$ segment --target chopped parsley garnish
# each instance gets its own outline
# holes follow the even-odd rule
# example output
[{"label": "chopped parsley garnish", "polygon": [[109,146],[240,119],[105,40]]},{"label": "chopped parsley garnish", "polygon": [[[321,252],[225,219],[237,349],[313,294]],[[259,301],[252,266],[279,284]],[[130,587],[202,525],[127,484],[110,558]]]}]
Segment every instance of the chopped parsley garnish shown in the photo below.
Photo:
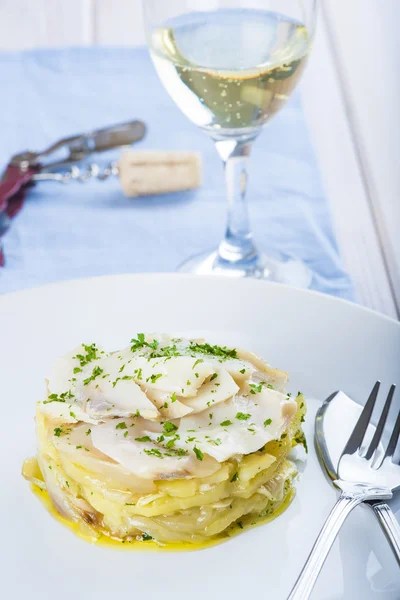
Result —
[{"label": "chopped parsley garnish", "polygon": [[173,344],[173,345],[155,349],[149,354],[149,359],[154,358],[165,358],[166,361],[174,356],[178,356],[180,355],[175,344]]},{"label": "chopped parsley garnish", "polygon": [[73,398],[74,396],[70,390],[65,392],[64,392],[59,395],[53,393],[49,395],[47,400],[43,401],[43,404],[47,404],[53,402],[64,402],[64,403],[69,399]]},{"label": "chopped parsley garnish", "polygon": [[122,373],[126,365],[124,364],[120,367],[119,372],[120,373]]},{"label": "chopped parsley garnish", "polygon": [[241,521],[238,521],[237,524],[241,529],[243,529],[243,525]]},{"label": "chopped parsley garnish", "polygon": [[176,402],[177,401],[177,397],[175,392],[174,391],[170,397],[172,403]]},{"label": "chopped parsley garnish", "polygon": [[124,436],[124,438],[127,438],[128,434],[128,431],[125,431]]},{"label": "chopped parsley garnish", "polygon": [[127,426],[125,422],[121,422],[116,425],[116,429],[120,429],[122,430],[127,429]]},{"label": "chopped parsley garnish", "polygon": [[102,374],[103,374],[103,369],[100,367],[98,366],[93,368],[91,376],[87,377],[89,378],[84,379],[83,383],[85,386]]},{"label": "chopped parsley garnish", "polygon": [[302,409],[304,407],[304,403],[303,401],[300,405],[300,409]]},{"label": "chopped parsley garnish", "polygon": [[167,452],[165,452],[165,456],[172,457],[176,456],[180,457],[184,456],[188,454],[188,451],[184,449],[180,448],[171,448],[167,450],[169,451]]},{"label": "chopped parsley garnish", "polygon": [[75,419],[76,419],[76,416],[74,412],[70,411],[70,416]]},{"label": "chopped parsley garnish", "polygon": [[265,420],[264,423],[264,427],[265,427],[271,424],[272,423],[272,419],[270,418],[269,418]]},{"label": "chopped parsley garnish", "polygon": [[57,427],[55,428],[54,429],[54,434],[56,437],[60,437],[62,433],[64,433],[62,429],[63,428]]},{"label": "chopped parsley garnish", "polygon": [[82,367],[86,365],[90,362],[94,360],[98,360],[99,358],[97,354],[99,352],[98,349],[94,343],[90,345],[81,344],[84,349],[86,353],[86,355],[81,354],[77,354],[77,355],[72,358],[74,358],[78,359],[80,363],[81,368]]},{"label": "chopped parsley garnish", "polygon": [[152,340],[154,341],[150,343],[145,341],[145,337],[144,333],[138,333],[137,335],[137,339],[131,339],[131,351],[134,352],[139,349],[145,348],[145,347],[149,348],[153,350],[157,350],[159,343],[157,340]]},{"label": "chopped parsley garnish", "polygon": [[201,344],[194,342],[190,342],[190,351],[197,352],[209,355],[217,356],[225,358],[237,358],[237,353],[236,349],[229,349],[225,346],[222,347],[217,345],[212,345],[205,343]]},{"label": "chopped parsley garnish", "polygon": [[150,442],[152,441],[150,437],[148,436],[145,436],[141,437],[135,438],[135,441],[142,442]]},{"label": "chopped parsley garnish", "polygon": [[244,374],[246,370],[245,368],[241,369],[239,372],[242,374]]},{"label": "chopped parsley garnish", "polygon": [[138,380],[142,380],[143,379],[142,374],[142,368],[138,368],[140,369],[135,369],[134,371],[134,375]]},{"label": "chopped parsley garnish", "polygon": [[73,372],[75,374],[80,373],[78,372],[82,372],[82,369],[78,367],[74,367]]},{"label": "chopped parsley garnish", "polygon": [[203,460],[203,456],[204,456],[201,450],[196,447],[194,447],[193,450],[195,454],[197,459],[201,461]]},{"label": "chopped parsley garnish", "polygon": [[273,385],[269,384],[267,384],[267,388],[274,390],[275,389]]},{"label": "chopped parsley garnish", "polygon": [[287,436],[286,432],[285,434],[284,432],[281,436],[281,439],[285,439]]},{"label": "chopped parsley garnish", "polygon": [[87,437],[88,436],[91,434],[91,429],[90,428],[85,432]]},{"label": "chopped parsley garnish", "polygon": [[161,451],[157,449],[153,448],[154,449],[144,449],[144,451],[147,455],[151,456],[155,456],[159,458],[163,458]]},{"label": "chopped parsley garnish", "polygon": [[187,380],[186,385],[189,386],[191,385],[191,381],[189,380]]},{"label": "chopped parsley garnish", "polygon": [[238,479],[238,472],[235,472],[230,481],[232,482],[236,482]]},{"label": "chopped parsley garnish", "polygon": [[168,421],[164,423],[163,428],[165,434],[170,435],[175,431],[177,430],[177,426],[174,424]]},{"label": "chopped parsley garnish", "polygon": [[210,379],[210,382],[217,378],[218,377],[218,373],[213,373]]},{"label": "chopped parsley garnish", "polygon": [[306,453],[308,454],[308,448],[306,439],[304,434],[297,436],[294,439],[294,441],[298,444],[304,445],[303,446],[304,448]]},{"label": "chopped parsley garnish", "polygon": [[192,369],[193,369],[199,364],[203,363],[205,361],[202,359],[197,359],[193,365]]},{"label": "chopped parsley garnish", "polygon": [[209,413],[209,417],[211,421],[213,417],[213,413]]},{"label": "chopped parsley garnish", "polygon": [[239,420],[248,420],[250,417],[252,415],[248,413],[238,412],[235,418]]},{"label": "chopped parsley garnish", "polygon": [[229,426],[232,425],[232,421],[228,420],[226,420],[222,422],[219,424],[223,427]]},{"label": "chopped parsley garnish", "polygon": [[153,540],[153,537],[148,534],[144,532],[142,535],[142,540],[144,541],[148,541]]},{"label": "chopped parsley garnish", "polygon": [[261,381],[258,385],[254,384],[250,384],[250,393],[252,394],[261,393],[263,384]]},{"label": "chopped parsley garnish", "polygon": [[147,378],[146,377],[146,382],[148,382],[155,383],[158,379],[162,377],[162,373],[158,373],[160,374],[153,374]]},{"label": "chopped parsley garnish", "polygon": [[[144,333],[138,333],[137,335],[137,339],[131,339],[131,344],[138,347],[142,347],[146,344],[145,340],[145,336]],[[130,349],[133,351],[134,351],[132,348]]]}]

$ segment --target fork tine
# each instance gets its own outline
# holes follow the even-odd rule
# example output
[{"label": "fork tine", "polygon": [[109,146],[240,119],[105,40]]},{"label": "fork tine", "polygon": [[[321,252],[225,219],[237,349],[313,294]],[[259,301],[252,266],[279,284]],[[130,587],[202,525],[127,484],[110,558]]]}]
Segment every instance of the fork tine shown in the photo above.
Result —
[{"label": "fork tine", "polygon": [[389,457],[393,457],[394,454],[399,440],[400,434],[400,410],[393,430],[393,431],[389,441],[389,443],[384,456],[384,460]]},{"label": "fork tine", "polygon": [[360,449],[372,415],[380,386],[380,381],[377,381],[375,384],[367,401],[348,441],[342,454],[353,454]]},{"label": "fork tine", "polygon": [[387,418],[396,387],[395,385],[392,385],[390,389],[383,409],[379,421],[378,425],[376,429],[372,440],[366,453],[364,458],[368,460],[371,458],[378,447],[384,430]]}]

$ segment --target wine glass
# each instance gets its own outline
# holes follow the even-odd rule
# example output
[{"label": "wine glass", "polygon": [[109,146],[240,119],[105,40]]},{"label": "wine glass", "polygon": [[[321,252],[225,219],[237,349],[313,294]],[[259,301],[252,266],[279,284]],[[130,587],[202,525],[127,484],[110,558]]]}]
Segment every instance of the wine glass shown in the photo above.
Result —
[{"label": "wine glass", "polygon": [[316,16],[316,0],[143,0],[146,31],[151,57],[161,80],[170,95],[185,115],[211,137],[224,164],[228,202],[228,215],[225,236],[216,251],[203,253],[188,259],[179,267],[181,271],[203,274],[215,273],[240,277],[250,276],[283,282],[300,287],[310,287],[311,271],[294,256],[266,256],[258,251],[254,243],[249,221],[246,194],[247,175],[246,168],[253,143],[266,123],[283,107],[298,83],[307,61],[314,35]]}]

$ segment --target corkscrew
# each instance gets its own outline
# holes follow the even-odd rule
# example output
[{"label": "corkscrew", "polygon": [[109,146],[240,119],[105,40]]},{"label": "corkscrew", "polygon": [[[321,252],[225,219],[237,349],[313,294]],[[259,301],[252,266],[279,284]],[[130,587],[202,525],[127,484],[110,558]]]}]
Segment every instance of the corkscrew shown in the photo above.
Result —
[{"label": "corkscrew", "polygon": [[62,183],[69,183],[74,181],[84,183],[94,179],[104,181],[117,175],[123,192],[127,197],[145,196],[186,190],[198,187],[201,181],[201,157],[197,152],[175,151],[146,151],[127,150],[121,154],[120,160],[111,162],[104,166],[94,163],[79,165],[74,165],[60,171],[42,171],[32,175],[32,180],[36,182],[43,181],[54,181]]},{"label": "corkscrew", "polygon": [[33,181],[54,181],[62,183],[67,183],[74,181],[84,183],[92,179],[96,179],[100,181],[104,181],[113,176],[118,176],[119,172],[118,163],[114,161],[103,167],[96,163],[91,163],[85,166],[72,165],[70,168],[60,172],[47,171],[38,173],[32,176]]},{"label": "corkscrew", "polygon": [[[11,220],[22,207],[26,193],[33,184],[46,181],[54,181],[62,183],[77,182],[84,183],[94,179],[103,181],[118,175],[124,195],[131,197],[165,193],[193,189],[201,184],[201,156],[195,152],[169,151],[141,151],[125,150],[119,160],[100,166],[97,162],[85,163],[91,154],[119,148],[128,147],[142,139],[146,132],[146,125],[141,121],[135,120],[59,140],[41,152],[25,151],[12,157],[0,180],[0,236],[4,234],[10,225]],[[4,265],[4,256],[0,245],[0,267]]]},{"label": "corkscrew", "polygon": [[197,153],[175,151],[138,151],[126,150],[118,161],[114,161],[102,166],[95,162],[87,164],[85,162],[91,154],[118,148],[129,147],[143,138],[146,132],[146,125],[141,121],[136,120],[61,139],[41,152],[26,151],[13,156],[0,182],[0,214],[6,212],[8,217],[14,216],[23,203],[17,199],[25,194],[27,188],[34,183],[46,181],[54,181],[62,183],[77,182],[85,183],[93,179],[104,181],[113,176],[119,176],[123,192],[128,196],[146,195],[191,189],[200,185],[201,173],[201,159]]}]

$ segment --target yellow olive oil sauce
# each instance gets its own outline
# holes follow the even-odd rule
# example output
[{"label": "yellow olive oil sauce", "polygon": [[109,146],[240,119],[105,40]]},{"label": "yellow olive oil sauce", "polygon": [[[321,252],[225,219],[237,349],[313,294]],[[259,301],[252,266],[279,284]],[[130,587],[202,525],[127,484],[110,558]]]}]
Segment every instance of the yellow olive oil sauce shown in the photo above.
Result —
[{"label": "yellow olive oil sauce", "polygon": [[281,515],[290,505],[295,495],[295,489],[291,488],[281,504],[273,513],[261,518],[254,517],[258,520],[250,524],[245,524],[241,526],[237,523],[233,524],[229,529],[229,533],[222,533],[219,537],[215,537],[207,541],[191,543],[178,542],[162,543],[151,540],[143,540],[121,541],[100,533],[99,537],[88,535],[82,532],[80,524],[71,521],[60,515],[53,505],[47,491],[32,483],[30,488],[42,504],[53,517],[55,519],[81,539],[94,545],[118,550],[168,552],[177,552],[201,550],[220,544],[241,533],[244,531],[260,525],[266,524]]}]

